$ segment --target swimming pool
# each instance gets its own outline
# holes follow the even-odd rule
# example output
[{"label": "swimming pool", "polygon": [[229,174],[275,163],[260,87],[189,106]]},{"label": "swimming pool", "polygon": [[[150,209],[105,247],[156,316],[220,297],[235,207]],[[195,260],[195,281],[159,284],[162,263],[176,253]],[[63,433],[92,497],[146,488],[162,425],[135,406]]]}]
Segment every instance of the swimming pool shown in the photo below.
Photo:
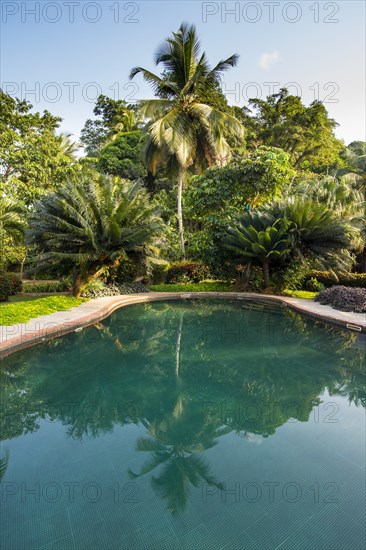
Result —
[{"label": "swimming pool", "polygon": [[4,358],[1,365],[1,520],[1,549],[123,549],[204,548],[363,549],[365,545],[365,459],[366,353],[364,336],[342,331],[302,317],[286,308],[236,300],[180,300],[133,305],[120,310],[94,326]]}]

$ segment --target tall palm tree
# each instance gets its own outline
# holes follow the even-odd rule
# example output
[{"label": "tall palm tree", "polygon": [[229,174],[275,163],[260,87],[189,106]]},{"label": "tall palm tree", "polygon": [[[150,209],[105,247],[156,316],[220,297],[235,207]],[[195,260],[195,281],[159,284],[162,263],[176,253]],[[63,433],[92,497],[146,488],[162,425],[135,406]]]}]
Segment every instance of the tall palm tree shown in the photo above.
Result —
[{"label": "tall palm tree", "polygon": [[88,180],[70,181],[53,193],[46,196],[37,203],[35,210],[30,217],[30,226],[27,236],[28,243],[37,245],[41,253],[39,257],[40,263],[60,263],[69,259],[76,265],[73,294],[79,296],[83,287],[89,280],[97,277],[107,268],[115,267],[126,257],[136,260],[148,267],[149,263],[155,252],[162,230],[162,221],[158,215],[155,207],[149,204],[147,193],[140,184],[103,175],[99,175]]},{"label": "tall palm tree", "polygon": [[185,175],[188,169],[201,170],[217,162],[223,162],[229,156],[229,147],[224,134],[230,132],[240,137],[244,136],[244,128],[236,118],[204,102],[205,94],[219,85],[221,74],[238,63],[237,53],[219,62],[213,69],[209,66],[205,52],[201,54],[201,50],[195,27],[182,22],[179,29],[163,42],[155,54],[155,65],[162,64],[163,70],[161,77],[142,67],[132,68],[130,79],[141,73],[145,81],[151,84],[158,99],[141,101],[142,117],[149,120],[147,127],[148,137],[145,150],[145,162],[149,170],[154,173],[161,162],[168,161],[172,173],[177,174],[178,194],[178,221],[181,252],[185,256],[185,250],[182,209],[182,192]]}]

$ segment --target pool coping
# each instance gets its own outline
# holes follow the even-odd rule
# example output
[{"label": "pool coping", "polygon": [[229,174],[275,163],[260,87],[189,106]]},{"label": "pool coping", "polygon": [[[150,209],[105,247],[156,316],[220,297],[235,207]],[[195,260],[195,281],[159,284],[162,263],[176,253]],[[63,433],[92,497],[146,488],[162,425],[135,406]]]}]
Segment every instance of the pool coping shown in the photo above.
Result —
[{"label": "pool coping", "polygon": [[361,314],[339,311],[309,300],[273,295],[265,295],[253,293],[225,292],[149,292],[139,294],[121,295],[94,299],[64,311],[57,312],[31,319],[28,323],[22,323],[9,326],[0,326],[0,358],[4,357],[19,350],[63,335],[73,331],[78,331],[106,318],[117,309],[134,304],[156,301],[199,298],[220,298],[244,300],[252,300],[270,303],[278,303],[308,317],[360,333],[366,333],[366,314]]}]

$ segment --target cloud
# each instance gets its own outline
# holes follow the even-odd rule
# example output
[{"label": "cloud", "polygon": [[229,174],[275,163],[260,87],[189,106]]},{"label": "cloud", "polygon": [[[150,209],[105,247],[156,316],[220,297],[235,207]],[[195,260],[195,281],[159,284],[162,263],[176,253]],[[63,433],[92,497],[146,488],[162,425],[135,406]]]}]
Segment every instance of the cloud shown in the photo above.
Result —
[{"label": "cloud", "polygon": [[278,51],[274,50],[270,53],[263,53],[260,57],[259,62],[259,66],[265,70],[269,68],[278,61],[279,57]]}]

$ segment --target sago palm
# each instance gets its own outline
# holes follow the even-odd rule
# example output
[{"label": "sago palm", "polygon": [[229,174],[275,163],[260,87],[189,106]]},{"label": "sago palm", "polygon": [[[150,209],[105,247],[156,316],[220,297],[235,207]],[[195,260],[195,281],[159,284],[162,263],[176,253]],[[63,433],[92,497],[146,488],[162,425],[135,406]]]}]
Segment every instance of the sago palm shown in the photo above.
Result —
[{"label": "sago palm", "polygon": [[205,94],[219,84],[221,74],[237,64],[237,54],[219,62],[213,69],[209,66],[205,53],[200,51],[200,46],[195,27],[183,22],[178,31],[164,41],[155,54],[155,63],[164,67],[161,77],[142,67],[136,67],[131,71],[130,79],[141,73],[144,79],[151,84],[158,99],[141,102],[142,116],[149,121],[147,126],[148,138],[145,150],[145,162],[149,170],[154,173],[161,162],[167,161],[173,172],[177,174],[178,192],[178,217],[181,252],[184,257],[185,250],[182,208],[182,195],[183,183],[186,171],[193,168],[199,171],[216,162],[224,162],[229,154],[229,148],[224,134],[231,133],[241,137],[244,132],[243,126],[236,118],[213,107],[204,101]]},{"label": "sago palm", "polygon": [[28,232],[28,242],[37,245],[41,253],[39,257],[40,263],[59,263],[65,260],[71,260],[76,266],[74,282],[74,295],[78,297],[84,284],[101,273],[105,268],[117,266],[126,256],[145,263],[152,256],[162,230],[162,222],[154,207],[149,204],[147,193],[139,184],[106,176],[99,175],[87,181],[70,181],[61,188],[40,200],[30,218],[30,228]]},{"label": "sago palm", "polygon": [[275,218],[280,218],[289,220],[293,243],[292,250],[293,256],[299,261],[309,264],[309,262],[322,269],[350,270],[351,257],[348,251],[351,243],[354,230],[338,215],[336,211],[332,211],[323,204],[319,204],[308,198],[292,198],[277,204],[271,205],[268,209]]},{"label": "sago palm", "polygon": [[283,219],[276,220],[269,214],[258,212],[247,212],[234,223],[233,226],[228,228],[223,238],[224,247],[232,251],[239,260],[245,258],[260,264],[261,265],[266,286],[270,284],[270,264],[273,259],[283,258],[289,253],[291,248],[290,241],[290,235],[288,229],[289,225],[287,221]]}]

